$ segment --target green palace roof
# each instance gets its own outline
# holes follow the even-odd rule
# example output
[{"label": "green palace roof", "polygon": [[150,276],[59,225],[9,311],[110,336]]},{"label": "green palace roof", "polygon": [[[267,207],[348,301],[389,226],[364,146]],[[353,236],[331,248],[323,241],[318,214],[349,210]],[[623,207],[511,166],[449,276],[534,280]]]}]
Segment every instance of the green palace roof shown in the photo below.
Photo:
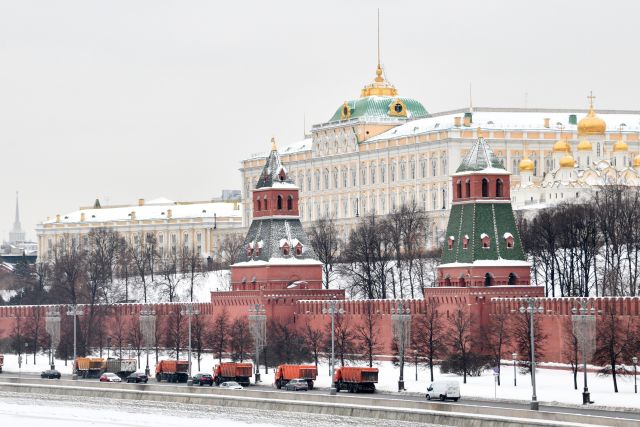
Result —
[{"label": "green palace roof", "polygon": [[[353,100],[347,101],[339,107],[329,121],[332,122],[357,118],[369,118],[371,119],[384,118],[413,119],[427,116],[428,112],[420,102],[411,98],[392,96],[368,96]],[[393,114],[395,104],[399,102],[403,104],[402,109],[407,111],[400,111]],[[343,110],[347,105],[349,109],[349,114],[345,115]]]}]

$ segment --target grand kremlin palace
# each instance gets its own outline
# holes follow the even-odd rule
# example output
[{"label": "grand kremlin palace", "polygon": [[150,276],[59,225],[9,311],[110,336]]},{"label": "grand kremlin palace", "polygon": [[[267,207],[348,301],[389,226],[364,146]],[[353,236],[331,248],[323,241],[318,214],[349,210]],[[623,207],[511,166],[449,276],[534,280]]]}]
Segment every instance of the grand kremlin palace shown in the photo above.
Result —
[{"label": "grand kremlin palace", "polygon": [[[640,157],[635,157],[640,151],[640,111],[595,111],[591,95],[586,109],[468,108],[431,114],[419,100],[399,95],[397,89],[385,79],[379,64],[374,81],[362,89],[359,99],[344,100],[326,122],[314,125],[310,134],[302,141],[278,147],[280,154],[300,192],[300,215],[304,223],[328,216],[335,218],[343,238],[361,216],[371,213],[386,214],[402,204],[415,201],[430,214],[431,244],[436,244],[443,236],[451,203],[450,176],[479,136],[483,136],[512,175],[512,200],[516,209],[545,206],[588,194],[579,190],[615,180],[633,185],[640,184]],[[253,208],[251,194],[269,152],[265,151],[243,160],[241,168],[242,177],[243,223],[246,227],[251,221]]]}]

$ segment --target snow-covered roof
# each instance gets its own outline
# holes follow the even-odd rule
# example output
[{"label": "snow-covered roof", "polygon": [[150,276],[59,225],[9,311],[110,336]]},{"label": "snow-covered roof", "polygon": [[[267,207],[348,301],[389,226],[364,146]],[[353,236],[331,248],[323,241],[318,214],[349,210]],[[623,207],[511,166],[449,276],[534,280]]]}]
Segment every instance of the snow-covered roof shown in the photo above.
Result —
[{"label": "snow-covered roof", "polygon": [[[435,114],[429,117],[410,121],[389,130],[366,141],[372,142],[415,135],[435,131],[447,130],[451,128],[461,130],[473,130],[479,127],[483,130],[494,130],[551,131],[557,130],[559,122],[563,127],[565,132],[573,132],[577,131],[577,125],[569,123],[569,115],[576,114],[577,121],[586,116],[587,110],[533,110],[520,109],[488,108],[476,108],[473,113],[473,121],[471,127],[455,126],[455,117],[460,117],[464,114],[461,110],[440,114]],[[596,111],[597,116],[606,122],[608,131],[617,133],[621,124],[625,125],[623,133],[640,131],[640,111]],[[544,128],[544,120],[549,118],[550,128]]]},{"label": "snow-covered roof", "polygon": [[[282,147],[278,151],[280,155],[286,155],[304,151],[311,150],[312,146],[312,138],[306,138],[306,139],[299,141],[293,143]],[[267,158],[271,152],[271,150],[255,153],[249,156],[246,160],[260,159]]]},{"label": "snow-covered roof", "polygon": [[[127,221],[132,220],[132,212],[135,212],[135,220],[147,220],[166,219],[170,216],[167,210],[171,210],[171,219],[201,218],[226,217],[241,218],[242,214],[237,202],[208,202],[186,203],[174,202],[168,199],[160,198],[143,205],[135,205],[112,207],[106,207],[94,209],[82,209],[69,213],[60,216],[60,223],[81,223],[81,217],[84,213],[84,223],[112,221]],[[42,222],[45,224],[51,224],[56,223],[56,217]]]}]

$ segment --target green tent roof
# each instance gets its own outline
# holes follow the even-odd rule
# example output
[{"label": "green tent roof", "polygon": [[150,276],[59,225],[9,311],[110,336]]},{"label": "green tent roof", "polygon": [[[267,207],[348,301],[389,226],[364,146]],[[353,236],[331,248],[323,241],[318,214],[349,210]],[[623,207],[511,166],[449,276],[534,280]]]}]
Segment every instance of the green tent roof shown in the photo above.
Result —
[{"label": "green tent roof", "polygon": [[480,136],[474,144],[469,152],[465,157],[455,173],[470,171],[478,171],[490,168],[504,169],[504,165],[502,163],[495,155],[484,139]]}]

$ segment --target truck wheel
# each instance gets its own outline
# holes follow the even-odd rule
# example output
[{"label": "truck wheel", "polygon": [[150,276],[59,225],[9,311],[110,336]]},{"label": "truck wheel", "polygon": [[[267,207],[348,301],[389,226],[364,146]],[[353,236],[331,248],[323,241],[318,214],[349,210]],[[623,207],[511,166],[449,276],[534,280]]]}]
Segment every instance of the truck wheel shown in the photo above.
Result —
[{"label": "truck wheel", "polygon": [[160,375],[156,375],[156,378],[157,382],[161,382],[161,377]]},{"label": "truck wheel", "polygon": [[280,379],[276,380],[276,387],[277,389],[281,389],[282,388],[282,384],[280,380],[278,380]]},{"label": "truck wheel", "polygon": [[446,397],[446,395],[442,395],[441,393],[440,398],[440,400],[443,401],[445,401]]},{"label": "truck wheel", "polygon": [[338,393],[341,390],[340,385],[339,383],[335,383],[336,392]]},{"label": "truck wheel", "polygon": [[426,398],[429,402],[431,399],[431,398],[429,394],[426,394]]}]

